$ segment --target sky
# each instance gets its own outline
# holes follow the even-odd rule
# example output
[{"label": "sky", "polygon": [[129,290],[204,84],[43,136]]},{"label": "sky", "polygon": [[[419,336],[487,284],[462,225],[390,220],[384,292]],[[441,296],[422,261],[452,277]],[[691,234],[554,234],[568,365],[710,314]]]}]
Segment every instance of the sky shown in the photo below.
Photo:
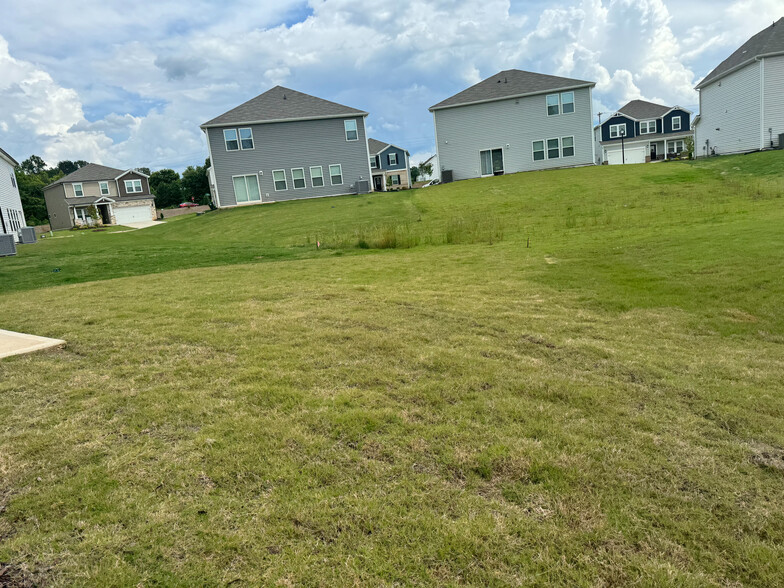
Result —
[{"label": "sky", "polygon": [[129,3],[112,0],[0,0],[0,147],[20,161],[36,153],[52,166],[61,160],[85,160],[123,169],[138,167],[182,169],[205,162],[207,145],[199,125],[278,84],[366,111],[369,136],[408,149],[413,165],[435,153],[431,106],[499,71],[512,68],[594,81],[594,115],[612,113],[631,99],[642,99],[699,112],[695,84],[750,37],[784,15],[783,0],[632,0],[532,1],[400,0],[390,4],[363,0],[276,0],[272,2],[245,0],[139,0]]}]

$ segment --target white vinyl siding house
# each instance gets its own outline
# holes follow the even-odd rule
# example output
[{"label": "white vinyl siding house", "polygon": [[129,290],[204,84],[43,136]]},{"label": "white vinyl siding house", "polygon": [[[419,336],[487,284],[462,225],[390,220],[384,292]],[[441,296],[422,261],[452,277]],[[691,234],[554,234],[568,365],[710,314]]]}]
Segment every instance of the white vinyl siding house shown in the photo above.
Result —
[{"label": "white vinyl siding house", "polygon": [[523,91],[528,80],[541,83],[542,79],[560,85],[583,86],[555,91],[545,89],[530,95],[519,95],[464,104],[449,104],[431,107],[433,112],[439,164],[442,170],[451,170],[453,179],[458,180],[550,168],[593,164],[592,83],[511,70],[497,74],[476,86],[497,84],[503,90],[504,80],[521,79],[519,86]]},{"label": "white vinyl siding house", "polygon": [[18,163],[0,148],[0,233],[11,234],[18,240],[17,230],[26,226],[22,205],[14,170]]}]

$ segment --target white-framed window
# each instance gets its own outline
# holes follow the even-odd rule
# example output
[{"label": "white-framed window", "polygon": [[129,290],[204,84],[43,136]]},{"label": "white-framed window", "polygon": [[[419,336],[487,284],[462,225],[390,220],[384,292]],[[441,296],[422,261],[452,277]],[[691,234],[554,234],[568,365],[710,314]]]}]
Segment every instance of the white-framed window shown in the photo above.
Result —
[{"label": "white-framed window", "polygon": [[574,98],[574,92],[569,91],[561,93],[561,110],[563,114],[568,114],[573,113],[575,109]]},{"label": "white-framed window", "polygon": [[346,138],[347,141],[354,141],[358,140],[357,124],[356,120],[344,120],[344,126]]},{"label": "white-framed window", "polygon": [[330,180],[331,178],[331,185],[340,185],[343,183],[342,174],[342,166],[339,164],[334,164],[329,166]]},{"label": "white-framed window", "polygon": [[547,112],[548,116],[551,116],[560,114],[559,98],[559,94],[551,94],[546,96]]},{"label": "white-framed window", "polygon": [[489,176],[504,172],[504,161],[503,150],[499,148],[497,149],[493,149],[480,151],[481,176]]},{"label": "white-framed window", "polygon": [[680,116],[676,116],[671,119],[672,121],[672,129],[673,131],[677,131],[681,130],[681,118]]},{"label": "white-framed window", "polygon": [[568,137],[561,137],[561,151],[562,157],[567,157],[574,156],[575,152],[574,143],[574,139],[573,135]]},{"label": "white-framed window", "polygon": [[685,151],[685,144],[683,140],[674,140],[676,141],[671,141],[667,143],[668,147],[668,153],[680,153]]},{"label": "white-framed window", "polygon": [[285,173],[285,170],[273,170],[272,172],[275,191],[283,191],[287,190],[287,181]]},{"label": "white-framed window", "polygon": [[545,160],[545,145],[544,141],[533,141],[532,145],[533,157],[533,161]]},{"label": "white-framed window", "polygon": [[142,193],[142,183],[141,179],[133,179],[131,180],[124,180],[125,189],[126,193],[130,194],[133,193]]},{"label": "white-framed window", "polygon": [[390,175],[392,185],[400,185],[401,181],[400,180],[400,174]]},{"label": "white-framed window", "polygon": [[240,145],[242,150],[253,150],[254,148],[253,133],[251,128],[239,128]]},{"label": "white-framed window", "polygon": [[375,169],[378,167],[377,163],[376,156],[371,156],[369,160],[371,169]]},{"label": "white-framed window", "polygon": [[555,159],[560,157],[560,143],[558,138],[551,139],[547,139],[546,143],[547,145],[547,159]]},{"label": "white-framed window", "polygon": [[656,133],[656,120],[650,120],[646,121],[640,121],[640,134],[651,134]]},{"label": "white-framed window", "polygon": [[610,134],[610,138],[619,138],[623,135],[624,137],[626,133],[626,126],[625,122],[620,124],[614,124],[609,126]]},{"label": "white-framed window", "polygon": [[100,194],[104,196],[109,194],[109,187],[108,182],[102,181],[104,182],[99,182]]},{"label": "white-framed window", "polygon": [[226,151],[232,151],[239,150],[239,144],[238,137],[236,129],[224,129],[223,132]]},{"label": "white-framed window", "polygon": [[236,203],[255,202],[261,201],[261,196],[257,174],[232,176],[234,188]]},{"label": "white-framed window", "polygon": [[74,193],[75,197],[83,197],[84,195],[82,183],[74,183],[73,186]]},{"label": "white-framed window", "polygon": [[388,161],[389,165],[397,165],[398,162],[397,157],[397,153],[389,153],[388,156]]},{"label": "white-framed window", "polygon": [[310,166],[311,187],[323,187],[324,185],[323,171],[322,166]]},{"label": "white-framed window", "polygon": [[10,209],[6,209],[8,223],[8,227],[11,232],[17,232],[22,226],[22,216],[21,212],[15,209]]},{"label": "white-framed window", "polygon": [[306,182],[305,177],[304,168],[292,168],[291,172],[293,187],[295,189],[302,189],[306,188]]}]

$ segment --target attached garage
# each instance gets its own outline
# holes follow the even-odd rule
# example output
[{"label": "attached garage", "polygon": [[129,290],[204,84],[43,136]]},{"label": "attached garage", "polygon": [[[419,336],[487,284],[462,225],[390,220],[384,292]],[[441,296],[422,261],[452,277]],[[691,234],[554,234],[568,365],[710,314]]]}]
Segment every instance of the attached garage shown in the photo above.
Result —
[{"label": "attached garage", "polygon": [[609,164],[612,165],[620,164],[624,163],[623,156],[625,156],[625,163],[630,164],[645,163],[646,155],[645,150],[645,146],[629,146],[623,150],[620,148],[609,150],[607,150],[607,159]]},{"label": "attached garage", "polygon": [[142,222],[154,220],[152,216],[151,208],[149,204],[145,204],[143,205],[139,205],[120,207],[114,207],[114,215],[116,224],[121,225],[137,222]]}]

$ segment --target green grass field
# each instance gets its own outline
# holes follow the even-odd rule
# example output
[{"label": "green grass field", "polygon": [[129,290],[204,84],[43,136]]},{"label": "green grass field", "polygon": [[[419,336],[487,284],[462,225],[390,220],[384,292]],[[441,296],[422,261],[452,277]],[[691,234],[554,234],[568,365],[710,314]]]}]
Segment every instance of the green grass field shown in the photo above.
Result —
[{"label": "green grass field", "polygon": [[139,232],[59,233],[0,261],[0,327],[68,340],[66,349],[0,360],[0,584],[67,586],[446,585],[695,586],[775,586],[784,573],[784,151],[697,162],[588,168],[519,174],[405,192],[264,205],[183,218]]}]

